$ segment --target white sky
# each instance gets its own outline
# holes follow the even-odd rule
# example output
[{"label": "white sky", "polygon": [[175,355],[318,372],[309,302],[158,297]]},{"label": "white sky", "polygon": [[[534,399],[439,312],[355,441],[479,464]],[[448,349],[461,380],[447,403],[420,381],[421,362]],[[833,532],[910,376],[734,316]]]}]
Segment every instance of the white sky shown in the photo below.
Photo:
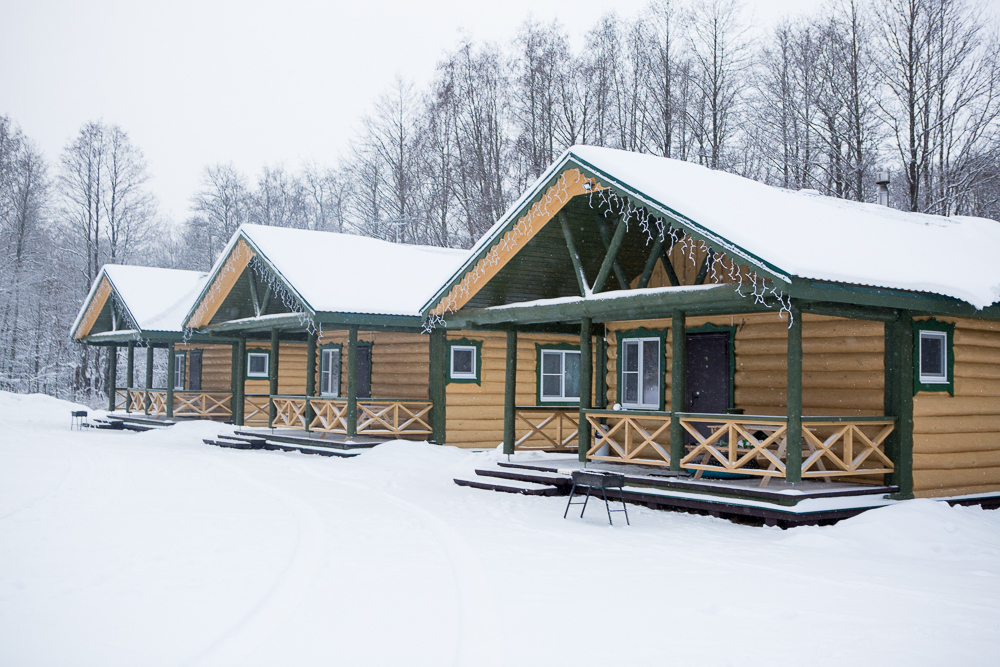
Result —
[{"label": "white sky", "polygon": [[[7,114],[40,145],[53,168],[63,147],[87,120],[101,119],[121,125],[146,155],[163,215],[178,222],[184,218],[204,165],[231,161],[252,178],[264,164],[282,163],[294,170],[305,160],[334,165],[373,100],[391,84],[397,73],[421,85],[430,79],[443,50],[453,48],[464,33],[478,40],[507,41],[530,13],[546,22],[558,17],[573,38],[580,38],[612,6],[622,17],[635,17],[648,0],[605,0],[476,2],[469,0],[389,0],[362,2],[291,0],[280,1],[0,0],[0,114]],[[820,6],[823,0],[760,0],[749,4],[759,25],[768,25],[781,15],[805,12]]]}]

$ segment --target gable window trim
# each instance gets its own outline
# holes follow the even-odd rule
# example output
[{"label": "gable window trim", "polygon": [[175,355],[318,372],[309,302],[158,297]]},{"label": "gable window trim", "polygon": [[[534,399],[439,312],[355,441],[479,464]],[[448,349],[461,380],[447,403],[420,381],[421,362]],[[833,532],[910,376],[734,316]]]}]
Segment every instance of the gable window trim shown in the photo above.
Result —
[{"label": "gable window trim", "polygon": [[[255,351],[247,351],[246,370],[246,379],[269,379],[269,361],[270,351]],[[258,370],[254,370],[255,361],[258,366],[263,362],[263,371]]]},{"label": "gable window trim", "polygon": [[[318,385],[320,397],[336,398],[340,396],[343,367],[343,358],[342,345],[338,343],[331,343],[320,346],[319,381]],[[332,368],[325,369],[329,358]]]},{"label": "gable window trim", "polygon": [[[616,374],[617,378],[616,397],[617,402],[625,409],[656,411],[664,411],[665,407],[666,338],[668,333],[665,329],[653,330],[639,328],[628,331],[616,331],[616,337],[617,357],[616,362]],[[641,401],[633,403],[624,401],[624,376],[626,372],[624,368],[624,354],[626,341],[652,341],[656,340],[660,348],[657,356],[659,367],[657,386],[658,395],[656,403],[650,402],[646,403]],[[640,382],[645,369],[641,365],[638,370]]]},{"label": "gable window trim", "polygon": [[[569,405],[579,405],[579,392],[580,346],[567,343],[542,344],[536,343],[536,405],[550,404]],[[577,360],[577,375],[575,384],[571,381],[567,386],[567,371],[566,358],[574,354]],[[559,376],[559,396],[545,393],[545,378]],[[551,359],[558,358],[559,369],[557,373],[546,372],[545,361],[547,357]]]},{"label": "gable window trim", "polygon": [[[914,395],[921,391],[932,392],[947,392],[954,397],[954,349],[953,344],[955,324],[939,321],[933,317],[927,320],[913,320],[913,371]],[[925,352],[932,353],[934,346],[939,346],[940,359],[939,364],[940,371],[936,371],[932,368],[925,369]]]},{"label": "gable window trim", "polygon": [[184,391],[186,379],[186,351],[180,350],[174,350],[174,366],[173,391]]},{"label": "gable window trim", "polygon": [[[447,341],[448,355],[448,364],[447,383],[474,383],[481,386],[482,352],[482,341],[463,338],[461,339]],[[463,353],[472,352],[472,371],[456,371],[456,352]]]}]

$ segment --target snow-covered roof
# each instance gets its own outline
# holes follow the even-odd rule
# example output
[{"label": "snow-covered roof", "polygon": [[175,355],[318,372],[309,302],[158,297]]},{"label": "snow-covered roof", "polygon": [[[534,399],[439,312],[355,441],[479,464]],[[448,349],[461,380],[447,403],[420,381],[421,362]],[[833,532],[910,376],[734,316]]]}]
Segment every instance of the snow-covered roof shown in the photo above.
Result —
[{"label": "snow-covered roof", "polygon": [[[325,312],[414,316],[419,315],[421,306],[467,257],[469,251],[435,247],[392,243],[368,237],[328,232],[243,224],[232,245],[241,232],[262,256],[315,312]],[[225,252],[216,266],[217,270],[229,252]]]},{"label": "snow-covered roof", "polygon": [[[957,298],[982,309],[1000,300],[1000,223],[989,219],[957,216],[946,217],[899,211],[888,207],[833,198],[810,191],[790,191],[688,162],[613,149],[576,145],[565,152],[472,249],[472,259],[499,234],[552,176],[575,164],[646,203],[649,209],[671,216],[717,242],[721,249],[742,258],[759,260],[776,275],[932,293]],[[454,277],[459,278],[469,267],[461,267]]]},{"label": "snow-covered roof", "polygon": [[76,331],[103,278],[106,277],[139,330],[144,331],[179,332],[183,330],[184,318],[204,286],[208,274],[203,272],[128,265],[105,265],[95,280],[90,293],[85,300],[71,331]]}]

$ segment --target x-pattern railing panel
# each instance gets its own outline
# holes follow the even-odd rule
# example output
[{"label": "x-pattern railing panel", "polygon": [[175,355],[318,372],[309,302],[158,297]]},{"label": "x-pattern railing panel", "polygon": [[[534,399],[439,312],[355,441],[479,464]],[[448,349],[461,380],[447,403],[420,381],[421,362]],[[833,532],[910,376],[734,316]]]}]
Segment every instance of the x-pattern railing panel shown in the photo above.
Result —
[{"label": "x-pattern railing panel", "polygon": [[550,410],[528,410],[520,409],[515,411],[516,419],[528,426],[528,432],[515,440],[515,450],[524,450],[577,449],[578,421],[572,418],[578,414],[578,410],[567,408],[562,409],[554,408]]},{"label": "x-pattern railing panel", "polygon": [[313,408],[314,416],[308,427],[310,431],[345,434],[347,430],[346,416],[347,410],[347,402],[342,400],[309,398],[308,404]]},{"label": "x-pattern railing panel", "polygon": [[307,402],[305,398],[288,398],[276,396],[272,398],[275,408],[275,416],[272,424],[273,428],[282,427],[297,429],[304,429],[306,426],[306,418]]},{"label": "x-pattern railing panel", "polygon": [[[813,422],[803,429],[804,440],[812,451],[802,464],[802,473],[804,477],[829,477],[833,475],[854,475],[883,474],[892,472],[894,468],[892,461],[884,452],[885,441],[895,428],[895,423],[891,421],[868,421],[835,423]],[[823,430],[833,427],[833,432],[822,440],[813,430]],[[870,438],[861,428],[877,428],[878,432]],[[824,470],[824,463],[831,463],[836,470]],[[863,464],[874,458],[874,463],[867,466]]]},{"label": "x-pattern railing panel", "polygon": [[130,399],[128,390],[123,388],[117,388],[115,391],[115,410],[125,409],[130,405],[129,401]]},{"label": "x-pattern railing panel", "polygon": [[[765,476],[785,476],[785,464],[782,458],[785,454],[786,426],[784,420],[738,419],[727,420],[692,418],[681,418],[680,422],[685,431],[695,440],[695,444],[681,460],[680,467],[702,471],[716,471],[720,470]],[[700,424],[711,428],[711,433],[707,436],[696,427]],[[758,465],[763,462],[768,463],[765,469]],[[765,433],[763,438],[756,436],[761,432]],[[749,467],[753,461],[758,467]]]},{"label": "x-pattern railing panel", "polygon": [[226,418],[231,417],[231,394],[227,392],[174,392],[174,417]]},{"label": "x-pattern railing panel", "polygon": [[429,402],[358,400],[359,417],[357,429],[358,433],[399,435],[404,433],[413,434],[428,434],[432,432],[429,424],[424,418],[430,411],[433,404]]},{"label": "x-pattern railing panel", "polygon": [[267,425],[269,421],[270,401],[270,396],[257,394],[253,395],[244,395],[244,414],[243,421],[245,425]]},{"label": "x-pattern railing panel", "polygon": [[155,391],[152,390],[147,392],[147,393],[150,398],[150,403],[149,414],[155,415],[166,414],[166,392],[157,390]]},{"label": "x-pattern railing panel", "polygon": [[[670,465],[670,452],[656,440],[669,432],[670,422],[670,415],[610,415],[606,413],[598,415],[587,413],[586,417],[595,432],[595,443],[587,453],[588,458],[603,460],[618,460],[658,465]],[[597,454],[605,445],[618,454],[617,458]],[[648,428],[643,423],[651,422],[657,426]],[[602,419],[608,423],[602,424]]]},{"label": "x-pattern railing panel", "polygon": [[146,390],[128,390],[128,412],[144,412],[145,408]]}]

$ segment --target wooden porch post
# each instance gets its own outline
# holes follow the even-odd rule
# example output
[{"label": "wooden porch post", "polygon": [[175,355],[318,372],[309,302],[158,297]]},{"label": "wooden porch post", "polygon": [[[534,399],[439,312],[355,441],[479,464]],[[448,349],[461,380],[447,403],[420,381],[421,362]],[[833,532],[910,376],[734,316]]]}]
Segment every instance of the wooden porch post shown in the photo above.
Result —
[{"label": "wooden porch post", "polygon": [[515,447],[516,393],[517,349],[517,330],[512,328],[506,332],[506,363],[505,372],[503,450],[504,454],[510,455],[514,453]]},{"label": "wooden porch post", "polygon": [[151,398],[148,392],[152,390],[153,378],[153,372],[154,350],[152,344],[147,344],[146,353],[145,385],[146,393],[144,404],[144,413],[148,416],[151,405]]},{"label": "wooden porch post", "polygon": [[231,357],[230,390],[231,397],[230,400],[230,409],[231,415],[230,422],[235,425],[237,422],[238,411],[236,405],[237,391],[236,380],[238,372],[238,366],[239,352],[237,343],[231,344]]},{"label": "wooden porch post", "polygon": [[357,384],[358,359],[357,355],[358,329],[357,325],[349,325],[348,354],[348,364],[347,409],[346,420],[348,438],[353,438],[357,432]]},{"label": "wooden porch post", "polygon": [[685,431],[680,422],[679,412],[683,412],[685,407],[686,357],[686,314],[682,311],[674,311],[672,315],[671,328],[672,351],[671,386],[670,466],[670,470],[680,471],[680,462],[684,455]]},{"label": "wooden porch post", "polygon": [[115,409],[115,402],[117,385],[117,346],[111,345],[108,350],[109,351],[108,360],[108,381],[109,403],[108,411],[112,413]]},{"label": "wooden porch post", "polygon": [[900,489],[896,498],[903,499],[912,498],[913,430],[913,339],[912,314],[902,310],[896,320],[885,323],[884,390],[884,414],[897,418],[894,430],[886,439],[885,452],[893,462],[894,472],[886,476],[885,483],[897,485]]},{"label": "wooden porch post", "polygon": [[[317,348],[318,334],[314,331],[308,335],[307,344],[306,379],[305,394],[310,398],[316,395]],[[310,425],[314,419],[315,415],[311,404],[307,399],[305,411],[305,429],[308,433]]]},{"label": "wooden porch post", "polygon": [[786,448],[786,481],[794,483],[801,481],[802,452],[802,316],[799,304],[793,299],[789,315],[792,319],[787,338],[787,394],[786,403],[787,409]]},{"label": "wooden porch post", "polygon": [[278,393],[279,352],[279,345],[278,330],[272,327],[270,339],[270,353],[268,358],[269,364],[268,372],[269,380],[269,427],[273,427],[273,423],[276,416],[276,408],[273,396]]},{"label": "wooden porch post", "polygon": [[581,320],[580,343],[580,397],[578,423],[578,457],[581,462],[586,462],[588,453],[593,443],[593,439],[590,424],[586,419],[585,410],[591,408],[591,399],[593,387],[592,348],[592,319],[584,316]]},{"label": "wooden porch post", "polygon": [[608,351],[606,335],[606,329],[598,337],[597,343],[595,377],[595,400],[594,407],[600,409],[605,409],[607,406],[607,393],[608,389],[607,380]]},{"label": "wooden porch post", "polygon": [[444,445],[446,440],[446,391],[447,357],[446,330],[439,327],[432,330],[430,334],[429,385],[429,397],[432,404],[431,419],[432,439],[436,444]]},{"label": "wooden porch post", "polygon": [[135,343],[130,341],[127,345],[127,367],[126,371],[127,381],[126,408],[126,413],[130,412],[130,404],[131,404],[129,391],[134,387],[134,355]]},{"label": "wooden porch post", "polygon": [[175,383],[175,367],[176,363],[175,354],[175,343],[170,343],[168,347],[167,372],[166,391],[166,419],[172,419],[173,415],[173,403]]},{"label": "wooden porch post", "polygon": [[246,354],[246,339],[245,334],[241,334],[237,346],[237,361],[236,390],[234,398],[238,412],[238,416],[234,417],[234,423],[240,426],[244,426],[245,406]]}]

